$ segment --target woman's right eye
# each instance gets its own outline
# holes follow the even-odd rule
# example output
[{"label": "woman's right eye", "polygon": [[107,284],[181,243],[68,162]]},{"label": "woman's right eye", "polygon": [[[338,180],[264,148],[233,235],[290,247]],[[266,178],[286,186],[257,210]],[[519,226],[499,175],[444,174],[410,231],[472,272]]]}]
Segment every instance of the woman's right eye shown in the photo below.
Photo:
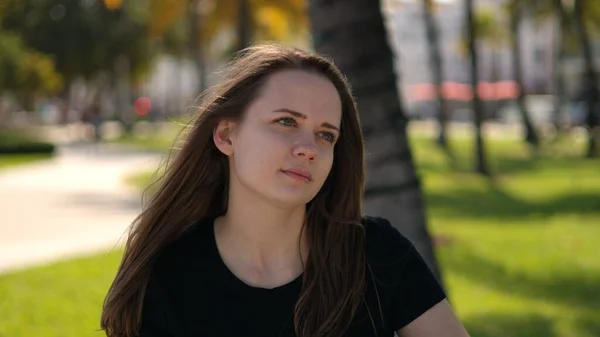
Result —
[{"label": "woman's right eye", "polygon": [[277,124],[278,123],[284,126],[294,126],[296,125],[296,121],[292,118],[288,117],[284,117],[277,120]]}]

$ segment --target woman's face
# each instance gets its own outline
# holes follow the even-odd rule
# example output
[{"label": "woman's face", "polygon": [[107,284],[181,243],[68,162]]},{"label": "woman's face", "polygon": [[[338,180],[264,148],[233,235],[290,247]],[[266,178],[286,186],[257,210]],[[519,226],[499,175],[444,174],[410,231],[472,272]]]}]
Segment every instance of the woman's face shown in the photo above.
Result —
[{"label": "woman's face", "polygon": [[334,147],[339,136],[342,113],[342,107],[338,92],[332,83],[325,77],[307,72],[295,70],[287,70],[270,75],[260,94],[248,107],[242,121],[238,124],[224,121],[220,122],[215,132],[215,142],[221,151],[229,156],[231,171],[230,192],[235,193],[240,189],[254,197],[259,197],[283,207],[291,207],[304,205],[313,199],[323,185],[331,169],[334,157]]}]

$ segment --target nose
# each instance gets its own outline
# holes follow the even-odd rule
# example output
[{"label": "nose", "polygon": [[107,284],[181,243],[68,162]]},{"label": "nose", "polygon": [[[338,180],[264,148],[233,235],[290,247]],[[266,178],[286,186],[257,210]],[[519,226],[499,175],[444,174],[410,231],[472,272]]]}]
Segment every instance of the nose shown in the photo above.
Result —
[{"label": "nose", "polygon": [[304,157],[310,161],[314,161],[316,159],[318,151],[317,145],[315,144],[314,140],[304,140],[299,142],[294,146],[293,151],[293,155],[297,157]]}]

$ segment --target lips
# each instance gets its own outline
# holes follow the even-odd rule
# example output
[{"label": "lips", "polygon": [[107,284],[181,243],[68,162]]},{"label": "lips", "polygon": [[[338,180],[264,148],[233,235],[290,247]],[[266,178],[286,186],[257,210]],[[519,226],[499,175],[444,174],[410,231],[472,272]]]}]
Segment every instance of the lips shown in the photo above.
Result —
[{"label": "lips", "polygon": [[312,181],[312,177],[311,173],[307,171],[302,169],[295,168],[293,169],[282,170],[282,172],[292,178],[303,181],[308,182]]}]

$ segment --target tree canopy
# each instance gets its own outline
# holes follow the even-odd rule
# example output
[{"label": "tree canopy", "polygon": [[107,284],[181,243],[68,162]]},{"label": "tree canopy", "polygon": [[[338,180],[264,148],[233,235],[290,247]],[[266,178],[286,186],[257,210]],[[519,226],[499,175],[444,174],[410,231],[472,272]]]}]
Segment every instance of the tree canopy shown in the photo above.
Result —
[{"label": "tree canopy", "polygon": [[138,75],[147,69],[152,57],[148,33],[147,11],[132,2],[126,2],[120,7],[107,7],[104,2],[92,0],[7,0],[0,17],[0,27],[4,30],[18,33],[28,47],[53,56],[58,71],[68,83],[78,76],[89,78],[103,71],[113,71],[117,58],[125,56],[130,60],[132,75]]},{"label": "tree canopy", "polygon": [[31,98],[37,95],[50,95],[59,92],[62,87],[63,81],[61,75],[56,71],[53,59],[49,56],[28,48],[25,45],[18,35],[3,31],[0,31],[0,61],[0,92],[9,91],[13,92],[22,102],[31,101]]}]

